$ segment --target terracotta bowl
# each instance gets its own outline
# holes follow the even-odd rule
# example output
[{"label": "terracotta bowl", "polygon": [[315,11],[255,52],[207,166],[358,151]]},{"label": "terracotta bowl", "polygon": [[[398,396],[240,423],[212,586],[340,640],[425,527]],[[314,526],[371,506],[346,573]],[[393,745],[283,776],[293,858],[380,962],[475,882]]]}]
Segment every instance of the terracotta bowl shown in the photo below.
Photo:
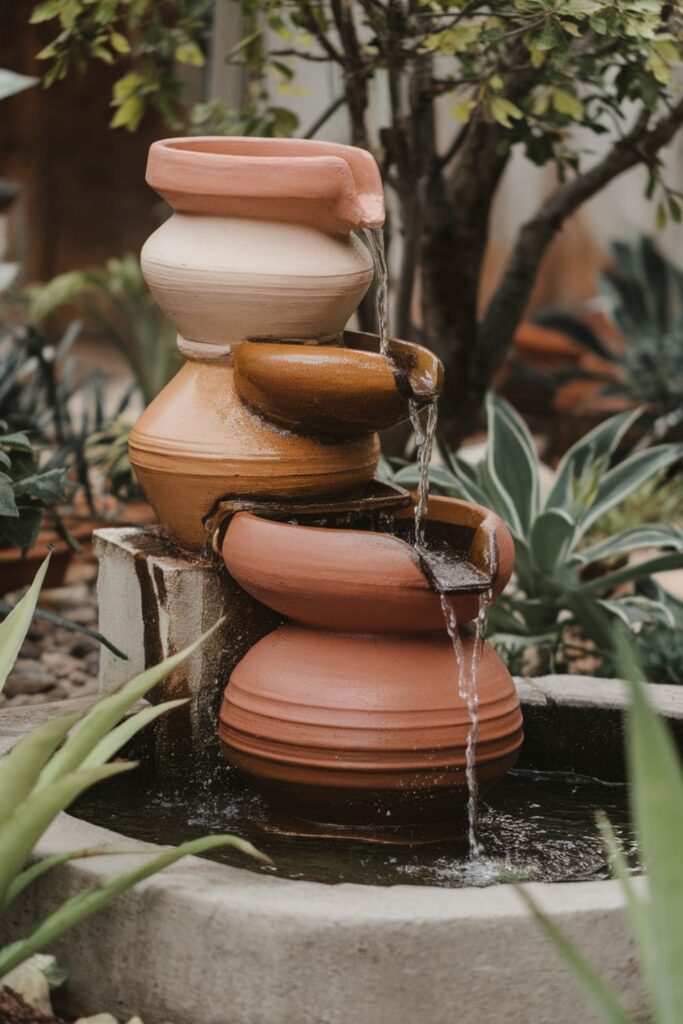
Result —
[{"label": "terracotta bowl", "polygon": [[[234,516],[226,532],[221,551],[229,572],[247,592],[264,604],[296,622],[315,628],[350,631],[399,633],[445,629],[441,602],[408,542],[392,534],[350,529],[304,526],[265,519],[244,511]],[[500,518],[488,509],[455,499],[433,497],[429,502],[426,538],[445,543],[486,574],[492,568],[494,598],[509,581],[514,561],[514,545],[509,532]],[[449,601],[460,625],[476,617],[479,606],[478,592],[449,594]],[[412,518],[412,508],[395,514],[397,522]]]},{"label": "terracotta bowl", "polygon": [[[439,822],[460,829],[467,796],[465,761],[470,722],[465,702],[459,697],[457,663],[448,637],[432,635],[406,637],[319,632],[286,625],[260,640],[234,669],[221,710],[219,731],[226,757],[275,805],[297,817],[321,823],[388,829]],[[486,645],[479,664],[479,736],[477,746],[477,778],[484,791],[513,764],[522,740],[522,720],[514,684],[501,659]],[[464,638],[465,666],[471,663],[473,640]]]},{"label": "terracotta bowl", "polygon": [[421,346],[391,339],[389,347],[390,357],[380,355],[380,337],[347,331],[344,335],[345,346],[272,343],[243,343],[236,348],[234,355],[234,381],[236,390],[241,399],[270,421],[294,431],[338,438],[347,438],[386,428],[409,418],[409,399],[428,401],[439,394],[443,380],[443,366],[438,358]]}]

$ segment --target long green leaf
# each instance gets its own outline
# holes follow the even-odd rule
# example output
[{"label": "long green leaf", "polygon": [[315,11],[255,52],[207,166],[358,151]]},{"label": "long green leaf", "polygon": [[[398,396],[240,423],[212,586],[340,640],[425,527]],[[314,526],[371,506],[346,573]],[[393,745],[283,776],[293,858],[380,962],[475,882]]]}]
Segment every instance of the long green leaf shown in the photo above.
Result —
[{"label": "long green leaf", "polygon": [[189,855],[198,855],[223,846],[231,846],[243,853],[270,864],[270,859],[244,840],[228,835],[219,835],[191,841],[160,855],[150,862],[99,887],[79,894],[66,902],[41,922],[31,935],[0,950],[0,978],[70,928],[101,908],[113,898],[180,859]]},{"label": "long green leaf", "polygon": [[683,552],[670,552],[624,568],[588,581],[584,585],[589,592],[596,593],[614,589],[622,584],[635,582],[648,578],[655,573],[683,568]]},{"label": "long green leaf", "polygon": [[39,787],[43,787],[79,767],[85,759],[132,707],[163,679],[186,661],[223,621],[219,621],[191,645],[157,665],[146,670],[117,690],[99,700],[78,728],[72,734],[64,745],[51,760],[41,776]]},{"label": "long green leaf", "polygon": [[518,886],[517,891],[538,922],[548,938],[556,948],[581,985],[585,993],[602,1018],[610,1024],[631,1024],[628,1017],[619,1004],[616,995],[603,979],[593,969],[578,948],[568,939],[524,888]]},{"label": "long green leaf", "polygon": [[596,819],[612,875],[619,880],[625,898],[631,926],[637,943],[642,964],[649,983],[654,983],[651,960],[652,952],[652,945],[647,907],[637,896],[627,864],[610,822],[604,812],[597,812]]},{"label": "long green leaf", "polygon": [[604,474],[600,481],[594,501],[580,523],[579,533],[583,533],[609,510],[624,500],[652,477],[661,472],[683,457],[683,445],[670,444],[660,446],[635,453]]},{"label": "long green leaf", "polygon": [[670,549],[679,551],[683,550],[683,530],[678,526],[653,523],[639,525],[626,530],[614,536],[606,538],[580,551],[581,560],[587,563],[616,556],[642,548],[656,547]]},{"label": "long green leaf", "polygon": [[30,794],[43,768],[66,735],[82,716],[84,712],[77,712],[48,721],[19,740],[12,749],[0,762],[0,826]]},{"label": "long green leaf", "polygon": [[539,510],[538,458],[532,440],[525,423],[508,403],[491,392],[486,399],[489,438],[486,458],[489,471],[509,496],[518,518],[521,532],[526,534]]},{"label": "long green leaf", "polygon": [[34,791],[0,827],[0,902],[4,902],[7,890],[12,880],[20,870],[35,844],[60,811],[64,810],[86,789],[102,780],[132,769],[136,766],[134,762],[119,762],[84,771],[71,773],[38,792]]},{"label": "long green leaf", "polygon": [[529,547],[534,564],[540,572],[552,575],[559,564],[564,563],[572,547],[576,530],[576,524],[568,512],[562,509],[551,509],[540,514],[533,523],[529,537]]},{"label": "long green leaf", "polygon": [[38,861],[18,874],[9,885],[4,901],[0,905],[0,913],[4,912],[21,894],[31,884],[54,868],[73,860],[78,860],[104,856],[118,856],[139,854],[153,855],[156,851],[154,847],[147,848],[143,847],[89,847],[54,855]]},{"label": "long green leaf", "polygon": [[625,434],[641,413],[641,409],[619,414],[600,424],[577,442],[565,454],[558,466],[554,484],[545,502],[545,509],[571,506],[572,493],[575,481],[580,480],[590,464],[600,460],[608,460]]},{"label": "long green leaf", "polygon": [[107,762],[114,756],[140,731],[164,713],[188,703],[188,699],[176,699],[146,708],[122,722],[105,736],[82,762],[82,768],[91,768]]},{"label": "long green leaf", "polygon": [[50,555],[48,554],[38,571],[28,592],[0,624],[0,693],[2,691],[29,629],[41,587],[49,565]]},{"label": "long green leaf", "polygon": [[650,707],[630,645],[621,644],[621,668],[629,684],[631,698],[626,721],[626,746],[632,811],[642,860],[649,878],[649,898],[647,909],[652,950],[648,962],[652,977],[650,992],[656,1019],[660,1024],[677,1024],[683,1017],[683,873],[681,867],[681,851],[683,847],[683,772],[672,736],[663,722]]}]

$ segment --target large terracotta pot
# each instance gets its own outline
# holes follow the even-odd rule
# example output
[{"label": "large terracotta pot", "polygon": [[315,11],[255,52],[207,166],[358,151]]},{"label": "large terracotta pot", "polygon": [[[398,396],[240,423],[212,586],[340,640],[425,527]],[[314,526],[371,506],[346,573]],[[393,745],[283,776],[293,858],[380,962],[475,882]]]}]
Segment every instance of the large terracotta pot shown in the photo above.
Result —
[{"label": "large terracotta pot", "polygon": [[[462,832],[467,793],[465,770],[470,713],[461,693],[460,669],[469,675],[475,642],[471,630],[462,629],[463,659],[460,665],[447,632],[440,598],[406,540],[386,533],[332,527],[318,528],[268,520],[249,513],[237,513],[224,536],[223,553],[228,570],[249,594],[293,620],[257,643],[234,670],[225,693],[219,730],[226,757],[272,802],[273,809],[302,820],[301,831],[353,828],[354,833],[371,837],[420,835],[422,829],[439,836]],[[431,498],[427,518],[427,541],[438,539],[489,577],[494,595],[500,592],[510,576],[514,558],[512,540],[503,522],[489,510],[454,499]],[[513,681],[497,654],[484,644],[478,666],[479,738],[476,749],[476,775],[483,790],[514,763],[522,738],[521,715]],[[446,597],[461,626],[476,615],[480,598],[464,586]],[[405,524],[399,511],[394,526],[400,532]]]},{"label": "large terracotta pot", "polygon": [[[348,493],[372,480],[379,453],[376,430],[407,417],[410,397],[426,400],[439,391],[441,375],[438,359],[404,342],[397,362],[375,352],[366,336],[342,339],[343,328],[373,279],[371,254],[352,228],[381,226],[385,213],[378,165],[365,150],[313,141],[221,138],[166,139],[151,146],[146,179],[171,205],[174,214],[146,242],[141,255],[142,269],[153,296],[179,331],[179,347],[189,361],[139,419],[130,439],[131,460],[141,485],[167,533],[182,546],[198,550],[207,538],[202,522],[219,498],[229,495],[303,496]],[[430,370],[422,381],[415,369],[420,363]],[[350,394],[355,397],[345,415],[344,405]]]}]

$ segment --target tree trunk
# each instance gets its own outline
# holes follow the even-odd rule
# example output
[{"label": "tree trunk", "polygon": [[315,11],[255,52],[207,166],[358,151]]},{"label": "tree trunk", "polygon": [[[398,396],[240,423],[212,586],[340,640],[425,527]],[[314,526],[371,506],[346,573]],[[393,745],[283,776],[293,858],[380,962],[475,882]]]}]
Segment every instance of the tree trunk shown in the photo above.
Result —
[{"label": "tree trunk", "polygon": [[446,377],[440,404],[440,426],[447,437],[460,439],[473,426],[470,396],[478,391],[477,376],[480,371],[478,356],[478,291],[488,236],[489,217],[494,196],[507,161],[507,154],[499,152],[499,133],[496,126],[482,123],[473,126],[450,175],[441,170],[431,179],[426,195],[420,256],[422,292],[421,300],[424,341],[444,362]]}]

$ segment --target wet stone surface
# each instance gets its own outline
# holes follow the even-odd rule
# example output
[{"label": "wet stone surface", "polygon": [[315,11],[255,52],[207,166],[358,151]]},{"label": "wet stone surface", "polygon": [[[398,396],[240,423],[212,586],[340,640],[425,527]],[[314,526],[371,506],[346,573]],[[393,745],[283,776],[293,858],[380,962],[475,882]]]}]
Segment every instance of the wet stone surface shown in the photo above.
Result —
[{"label": "wet stone surface", "polygon": [[[34,618],[15,665],[0,696],[0,706],[14,707],[96,694],[100,652],[98,641],[84,634],[73,632],[47,621]],[[97,609],[95,589],[96,566],[90,564],[74,565],[64,586],[42,592],[39,604],[43,609],[61,616],[78,625],[93,629],[97,629]],[[8,603],[15,604],[23,591],[5,596]]]}]

